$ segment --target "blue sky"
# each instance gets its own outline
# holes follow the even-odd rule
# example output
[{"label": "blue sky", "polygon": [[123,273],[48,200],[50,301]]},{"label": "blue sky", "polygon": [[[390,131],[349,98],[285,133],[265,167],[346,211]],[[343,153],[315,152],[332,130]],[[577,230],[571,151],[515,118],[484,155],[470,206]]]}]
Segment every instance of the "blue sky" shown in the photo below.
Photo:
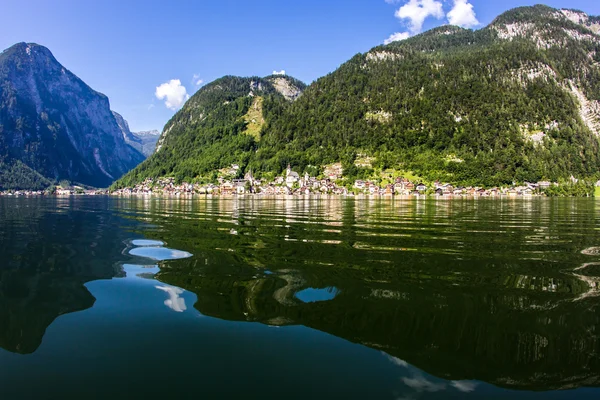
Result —
[{"label": "blue sky", "polygon": [[[485,26],[499,14],[513,7],[536,4],[541,1],[439,0],[311,0],[294,1],[256,0],[250,2],[227,0],[177,0],[167,1],[101,0],[3,0],[0,30],[0,48],[4,49],[18,42],[36,42],[49,48],[60,62],[96,90],[110,97],[112,109],[122,114],[129,122],[133,131],[161,129],[182,102],[199,88],[198,81],[209,82],[224,75],[265,76],[281,70],[308,83],[332,71],[355,54],[382,43],[393,34],[402,37],[452,21],[477,28]],[[600,15],[600,0],[563,0],[544,3],[557,8],[577,8],[593,15]]]}]

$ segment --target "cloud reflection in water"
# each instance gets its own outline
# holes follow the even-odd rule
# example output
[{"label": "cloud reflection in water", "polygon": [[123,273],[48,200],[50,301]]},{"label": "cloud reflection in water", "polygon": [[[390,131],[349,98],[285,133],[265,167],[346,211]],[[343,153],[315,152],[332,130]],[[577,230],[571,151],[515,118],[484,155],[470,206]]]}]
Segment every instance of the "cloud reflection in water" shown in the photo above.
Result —
[{"label": "cloud reflection in water", "polygon": [[155,288],[165,292],[169,295],[169,299],[165,300],[164,304],[171,309],[176,312],[183,312],[187,309],[184,298],[179,296],[184,293],[184,290],[176,287],[164,286],[155,286]]},{"label": "cloud reflection in water", "polygon": [[137,247],[130,250],[129,253],[131,255],[148,258],[159,261],[168,260],[174,260],[179,259],[188,258],[193,255],[184,251],[171,249],[162,247]]}]

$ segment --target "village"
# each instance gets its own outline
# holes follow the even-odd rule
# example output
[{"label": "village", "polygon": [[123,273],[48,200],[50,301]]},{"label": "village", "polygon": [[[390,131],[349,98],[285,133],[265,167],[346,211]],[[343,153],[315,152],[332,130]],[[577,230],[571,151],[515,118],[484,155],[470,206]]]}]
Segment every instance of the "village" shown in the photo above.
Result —
[{"label": "village", "polygon": [[[252,195],[272,196],[281,195],[330,195],[353,196],[433,196],[456,197],[492,197],[497,196],[520,197],[527,197],[543,195],[543,191],[556,183],[545,181],[507,187],[498,187],[490,188],[457,186],[447,183],[435,182],[429,185],[421,182],[415,182],[403,177],[396,177],[393,183],[382,184],[369,180],[356,180],[350,187],[339,185],[342,174],[341,166],[327,169],[323,178],[312,177],[307,174],[301,176],[288,166],[285,175],[279,176],[269,182],[254,178],[251,172],[246,173],[243,179],[227,179],[221,175],[216,184],[196,184],[186,183],[176,184],[174,178],[147,179],[134,187],[115,190],[110,193],[116,196],[145,195],[187,196],[192,195],[225,196]],[[235,163],[227,173],[234,175],[239,167]]]},{"label": "village", "polygon": [[422,196],[457,197],[495,197],[499,196],[522,197],[543,196],[546,189],[559,184],[546,181],[491,188],[458,186],[437,181],[432,184],[412,181],[404,177],[395,177],[392,183],[382,184],[372,180],[356,180],[350,185],[340,185],[342,174],[341,166],[335,165],[325,170],[325,177],[319,178],[306,175],[302,176],[288,167],[284,174],[269,182],[254,178],[252,172],[247,172],[242,179],[233,179],[226,176],[235,176],[239,168],[235,163],[229,168],[221,170],[222,174],[214,184],[183,183],[177,184],[175,178],[150,178],[135,186],[115,190],[101,189],[86,189],[77,186],[67,187],[59,186],[46,191],[16,190],[0,191],[0,196],[74,196],[78,195],[89,196],[105,195],[122,196],[190,196],[194,195],[215,196],[229,196],[252,195],[266,196],[315,195],[366,196]]},{"label": "village", "polygon": [[[78,195],[89,196],[105,195],[122,196],[190,196],[194,195],[215,196],[238,196],[242,195],[281,196],[299,195],[310,196],[318,195],[363,196],[405,196],[472,197],[522,197],[545,196],[544,191],[557,183],[542,181],[534,183],[526,182],[520,185],[487,188],[458,186],[437,181],[431,184],[416,182],[401,176],[393,178],[393,182],[384,184],[371,180],[356,180],[352,183],[344,185],[338,184],[342,181],[342,170],[339,164],[325,169],[324,177],[320,178],[310,176],[305,173],[303,177],[288,166],[284,174],[269,182],[254,178],[252,172],[246,173],[243,178],[233,179],[240,167],[234,163],[230,168],[220,170],[221,174],[216,183],[203,184],[193,183],[176,183],[175,178],[150,178],[135,186],[115,190],[101,189],[86,189],[78,186],[64,187],[59,186],[50,190],[40,191],[17,190],[0,191],[0,196],[74,196]],[[572,182],[578,181],[572,177]]]}]

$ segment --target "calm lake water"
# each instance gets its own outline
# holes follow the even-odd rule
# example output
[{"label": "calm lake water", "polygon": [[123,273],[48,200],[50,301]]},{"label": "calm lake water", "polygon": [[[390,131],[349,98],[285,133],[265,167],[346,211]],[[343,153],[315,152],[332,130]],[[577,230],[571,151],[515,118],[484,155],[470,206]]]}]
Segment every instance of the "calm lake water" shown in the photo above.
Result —
[{"label": "calm lake water", "polygon": [[571,399],[600,398],[600,199],[505,199],[499,200],[246,198],[222,199],[131,199],[82,197],[78,198],[0,198],[0,399],[268,398],[381,399],[478,398]]}]

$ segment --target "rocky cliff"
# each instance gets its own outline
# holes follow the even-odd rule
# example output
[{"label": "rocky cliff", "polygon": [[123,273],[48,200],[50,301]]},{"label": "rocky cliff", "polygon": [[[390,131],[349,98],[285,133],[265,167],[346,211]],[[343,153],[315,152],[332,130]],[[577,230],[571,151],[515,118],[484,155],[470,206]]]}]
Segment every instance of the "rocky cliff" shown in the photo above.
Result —
[{"label": "rocky cliff", "polygon": [[132,132],[127,121],[118,113],[113,111],[113,114],[122,133],[126,143],[142,154],[147,157],[154,153],[156,146],[156,144],[160,136],[160,132],[156,130],[137,132]]},{"label": "rocky cliff", "polygon": [[19,43],[0,53],[0,164],[3,169],[17,167],[16,178],[9,184],[0,180],[0,188],[32,188],[38,185],[28,177],[39,174],[50,182],[64,180],[99,187],[107,186],[141,162],[144,158],[139,152],[127,145],[115,118],[111,112],[108,98],[92,89],[58,62],[47,48],[36,44]]}]

